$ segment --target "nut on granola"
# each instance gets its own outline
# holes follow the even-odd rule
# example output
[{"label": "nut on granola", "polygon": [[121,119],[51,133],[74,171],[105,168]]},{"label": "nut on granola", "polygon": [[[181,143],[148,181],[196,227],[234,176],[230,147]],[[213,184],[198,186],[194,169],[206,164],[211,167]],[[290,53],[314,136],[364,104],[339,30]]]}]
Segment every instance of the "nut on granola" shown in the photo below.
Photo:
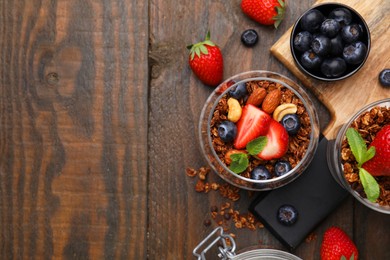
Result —
[{"label": "nut on granola", "polygon": [[267,94],[263,101],[262,106],[262,110],[267,113],[271,115],[274,111],[280,104],[282,96],[282,92],[278,89],[274,89]]},{"label": "nut on granola", "polygon": [[227,115],[228,120],[235,123],[236,122],[240,119],[242,112],[242,108],[238,100],[233,98],[229,98],[227,102],[228,106],[228,117]]},{"label": "nut on granola", "polygon": [[284,103],[286,104],[282,104],[277,107],[276,108],[273,113],[273,119],[274,119],[279,122],[280,122],[285,115],[290,114],[294,114],[296,113],[298,108],[297,107],[295,104],[291,103]]},{"label": "nut on granola", "polygon": [[261,105],[263,101],[267,94],[267,91],[263,88],[255,88],[248,98],[246,104],[251,104],[255,106],[257,106]]}]

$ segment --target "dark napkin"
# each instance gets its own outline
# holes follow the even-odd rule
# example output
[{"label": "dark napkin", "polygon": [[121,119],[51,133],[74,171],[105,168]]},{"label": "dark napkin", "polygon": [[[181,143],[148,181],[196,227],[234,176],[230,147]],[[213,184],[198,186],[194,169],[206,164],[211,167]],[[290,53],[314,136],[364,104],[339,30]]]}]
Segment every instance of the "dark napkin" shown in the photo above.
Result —
[{"label": "dark napkin", "polygon": [[[272,234],[291,250],[297,247],[320,222],[326,217],[347,197],[348,193],[335,181],[330,172],[327,165],[326,153],[328,141],[324,136],[320,141],[315,155],[309,167],[293,182],[282,187],[269,192],[263,192],[252,202],[249,209],[264,225]],[[294,206],[298,211],[299,217],[296,223],[291,226],[286,226],[279,223],[277,219],[277,211],[282,204],[289,204]]]}]

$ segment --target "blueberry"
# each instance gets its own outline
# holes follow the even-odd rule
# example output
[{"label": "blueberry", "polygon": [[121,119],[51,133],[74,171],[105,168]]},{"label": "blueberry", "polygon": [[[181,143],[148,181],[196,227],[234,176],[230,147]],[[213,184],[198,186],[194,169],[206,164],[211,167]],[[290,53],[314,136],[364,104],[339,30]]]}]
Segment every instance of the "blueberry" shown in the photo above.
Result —
[{"label": "blueberry", "polygon": [[336,36],[341,28],[340,24],[335,20],[333,19],[326,19],[321,25],[321,29],[320,27],[321,33],[330,38],[332,38]]},{"label": "blueberry", "polygon": [[303,67],[309,70],[315,70],[319,68],[322,62],[322,58],[315,53],[311,50],[307,50],[309,51],[304,52],[301,57],[300,60]]},{"label": "blueberry", "polygon": [[320,27],[324,19],[324,15],[318,10],[317,9],[313,9],[309,11],[304,15],[302,17],[300,23],[301,27],[303,31],[308,31],[312,33],[318,30]]},{"label": "blueberry", "polygon": [[344,48],[344,44],[340,35],[337,35],[337,36],[331,39],[330,38],[331,44],[330,52],[329,54],[333,56],[341,56],[342,53]]},{"label": "blueberry", "polygon": [[286,161],[280,160],[275,164],[274,169],[275,175],[279,177],[289,172],[292,168],[291,164],[290,163]]},{"label": "blueberry", "polygon": [[323,35],[319,35],[315,37],[314,37],[312,42],[311,45],[313,52],[321,56],[325,56],[330,52],[331,46],[331,42],[329,38]]},{"label": "blueberry", "polygon": [[301,126],[299,118],[297,115],[298,114],[287,114],[282,118],[281,123],[285,129],[286,129],[289,135],[296,135],[298,132]]},{"label": "blueberry", "polygon": [[248,94],[247,90],[246,85],[245,83],[240,83],[231,89],[229,91],[230,96],[236,99],[239,99],[244,97]]},{"label": "blueberry", "polygon": [[284,225],[289,226],[293,225],[298,219],[299,214],[297,210],[294,206],[286,204],[279,207],[277,214],[277,218],[280,223]]},{"label": "blueberry", "polygon": [[379,75],[379,80],[382,85],[386,87],[390,87],[390,69],[385,69],[381,71]]},{"label": "blueberry", "polygon": [[227,121],[223,121],[218,127],[218,133],[221,140],[225,142],[229,142],[233,141],[236,136],[237,132],[237,128],[235,124],[233,122],[229,121],[225,120]]},{"label": "blueberry", "polygon": [[352,22],[352,15],[350,11],[348,9],[344,8],[337,8],[333,10],[332,10],[328,17],[328,18],[333,19],[340,23],[341,26],[348,25]]},{"label": "blueberry", "polygon": [[359,41],[357,42],[355,42],[345,47],[342,54],[345,61],[349,64],[357,65],[363,61],[365,57],[367,52],[367,48],[365,44]]},{"label": "blueberry", "polygon": [[255,46],[258,41],[258,36],[257,32],[253,29],[248,29],[243,32],[241,36],[241,41],[245,46],[250,47]]},{"label": "blueberry", "polygon": [[357,24],[350,24],[352,25],[347,25],[342,28],[341,31],[341,36],[344,41],[348,43],[351,43],[357,41],[361,36],[363,34],[362,27]]},{"label": "blueberry", "polygon": [[295,49],[301,52],[303,52],[309,50],[311,43],[313,37],[312,36],[310,32],[306,31],[301,31],[303,32],[299,32],[294,38],[294,43],[293,41],[294,47]]},{"label": "blueberry", "polygon": [[325,59],[321,65],[321,71],[326,77],[331,78],[338,77],[340,76],[346,71],[347,67],[346,63],[343,59],[339,57],[337,57],[333,58]]},{"label": "blueberry", "polygon": [[270,173],[266,167],[262,165],[256,167],[251,171],[250,176],[250,178],[256,180],[266,180],[271,178],[271,174]]}]

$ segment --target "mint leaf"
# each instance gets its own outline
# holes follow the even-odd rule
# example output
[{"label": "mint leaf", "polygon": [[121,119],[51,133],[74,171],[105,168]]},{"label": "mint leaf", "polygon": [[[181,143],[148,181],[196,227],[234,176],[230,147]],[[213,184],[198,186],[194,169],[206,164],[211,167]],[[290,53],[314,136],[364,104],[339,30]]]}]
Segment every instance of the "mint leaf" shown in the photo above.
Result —
[{"label": "mint leaf", "polygon": [[359,177],[363,186],[365,192],[368,200],[372,201],[370,202],[375,202],[379,196],[380,192],[380,189],[378,184],[374,177],[367,171],[363,168],[359,168]]},{"label": "mint leaf", "polygon": [[244,153],[238,153],[230,155],[230,157],[232,160],[229,169],[235,173],[237,173],[237,174],[242,172],[245,171],[249,164],[249,162],[248,155]]},{"label": "mint leaf", "polygon": [[365,162],[371,159],[375,156],[376,150],[374,146],[372,146],[367,150],[366,157],[367,155],[366,160]]},{"label": "mint leaf", "polygon": [[263,136],[261,136],[251,141],[246,145],[246,149],[250,155],[256,155],[260,153],[264,148],[266,145],[268,140],[267,137]]},{"label": "mint leaf", "polygon": [[364,140],[356,129],[352,128],[348,128],[346,132],[346,136],[353,155],[358,163],[358,167],[361,167],[363,163],[367,161],[372,158],[375,154],[375,147],[373,151],[371,148],[367,151],[367,147]]}]

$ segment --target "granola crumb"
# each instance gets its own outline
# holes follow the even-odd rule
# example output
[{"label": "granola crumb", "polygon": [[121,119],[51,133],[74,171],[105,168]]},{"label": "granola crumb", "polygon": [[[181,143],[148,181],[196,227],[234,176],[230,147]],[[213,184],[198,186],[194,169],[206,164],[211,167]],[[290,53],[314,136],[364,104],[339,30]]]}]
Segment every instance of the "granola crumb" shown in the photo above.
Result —
[{"label": "granola crumb", "polygon": [[311,233],[306,237],[305,242],[308,243],[315,241],[317,239],[317,235],[315,233]]},{"label": "granola crumb", "polygon": [[[236,209],[234,209],[234,203],[240,199],[240,193],[241,189],[228,183],[224,183],[220,184],[216,183],[211,183],[207,181],[207,175],[211,169],[207,167],[202,167],[198,170],[188,167],[185,174],[191,178],[198,176],[195,186],[195,191],[199,193],[203,193],[207,194],[210,190],[218,191],[221,197],[229,199],[219,205],[212,205],[210,208],[209,217],[204,220],[203,224],[206,228],[211,225],[212,221],[216,224],[223,227],[224,231],[229,231],[232,224],[236,229],[241,229],[245,228],[253,231],[264,228],[264,225],[255,218],[253,214],[249,212],[243,213]],[[253,196],[253,192],[248,192],[249,197]]]}]

